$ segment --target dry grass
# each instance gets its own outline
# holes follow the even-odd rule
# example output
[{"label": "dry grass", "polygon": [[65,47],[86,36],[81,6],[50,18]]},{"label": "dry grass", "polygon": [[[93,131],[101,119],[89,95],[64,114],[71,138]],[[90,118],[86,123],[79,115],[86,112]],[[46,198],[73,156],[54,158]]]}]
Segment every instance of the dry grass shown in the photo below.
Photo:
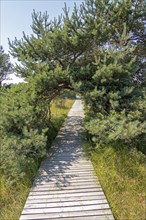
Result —
[{"label": "dry grass", "polygon": [[20,214],[22,210],[22,208],[29,192],[30,187],[30,183],[29,185],[20,183],[18,183],[19,185],[11,187],[7,184],[1,180],[1,187],[0,196],[2,196],[1,201],[2,199],[1,210],[0,219],[3,220],[15,220],[19,219]]},{"label": "dry grass", "polygon": [[58,99],[54,101],[53,102],[51,106],[52,118],[54,122],[56,119],[60,120],[58,119],[62,120],[60,119],[64,120],[65,119],[67,114],[69,110],[72,106],[74,102],[74,100],[68,99],[64,99],[62,100]]},{"label": "dry grass", "polygon": [[108,147],[103,149],[99,149],[95,151],[88,146],[87,147],[89,153],[95,169],[95,171],[99,179],[104,190],[111,207],[116,220],[146,220],[146,190],[145,186],[146,180],[146,156],[139,152],[135,149],[128,150],[127,148],[123,147],[116,148]]}]

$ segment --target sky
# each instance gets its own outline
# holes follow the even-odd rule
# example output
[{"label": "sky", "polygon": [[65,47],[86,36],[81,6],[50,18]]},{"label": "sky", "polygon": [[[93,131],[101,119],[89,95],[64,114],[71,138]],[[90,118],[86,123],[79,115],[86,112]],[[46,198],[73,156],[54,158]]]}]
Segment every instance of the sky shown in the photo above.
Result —
[{"label": "sky", "polygon": [[[15,36],[17,39],[21,39],[23,35],[22,32],[24,31],[26,35],[30,35],[32,33],[31,28],[32,20],[31,16],[34,8],[36,12],[43,12],[47,11],[51,19],[58,16],[59,15],[63,12],[62,8],[64,7],[65,2],[70,9],[70,13],[73,9],[74,5],[74,3],[76,3],[78,7],[84,0],[0,0],[0,45],[2,45],[6,53],[10,52],[9,51],[8,41],[8,37],[11,41],[15,39]],[[17,77],[13,75],[11,78],[16,83],[20,81]],[[17,62],[11,56],[11,62],[14,63]]]}]

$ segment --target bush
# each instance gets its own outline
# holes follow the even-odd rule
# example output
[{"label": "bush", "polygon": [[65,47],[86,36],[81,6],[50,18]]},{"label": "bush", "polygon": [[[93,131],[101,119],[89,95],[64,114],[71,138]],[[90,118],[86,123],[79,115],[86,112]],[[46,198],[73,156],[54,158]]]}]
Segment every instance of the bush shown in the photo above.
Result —
[{"label": "bush", "polygon": [[43,109],[40,106],[40,102],[38,103],[36,94],[32,87],[27,84],[23,83],[21,84],[12,86],[11,88],[2,93],[1,104],[2,102],[1,109],[2,111],[0,116],[1,118],[1,136],[2,138],[0,148],[1,146],[1,163],[0,163],[2,171],[6,179],[12,182],[16,182],[18,179],[22,179],[31,165],[35,161],[39,161],[46,154],[47,132],[47,119],[45,122],[45,118],[43,118],[44,113],[47,108]]}]

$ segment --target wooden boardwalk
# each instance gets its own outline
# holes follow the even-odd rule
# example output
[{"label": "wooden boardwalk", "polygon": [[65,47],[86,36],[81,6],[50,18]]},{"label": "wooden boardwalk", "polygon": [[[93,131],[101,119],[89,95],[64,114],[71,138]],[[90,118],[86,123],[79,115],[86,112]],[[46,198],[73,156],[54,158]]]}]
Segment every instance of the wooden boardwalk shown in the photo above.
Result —
[{"label": "wooden boardwalk", "polygon": [[37,176],[32,187],[19,220],[50,220],[48,219],[63,220],[115,220],[111,212],[110,208],[103,191],[94,173],[92,165],[86,158],[81,145],[81,134],[83,130],[82,122],[83,120],[83,107],[80,100],[76,100],[68,115],[68,117],[49,152],[49,156],[42,162]]}]

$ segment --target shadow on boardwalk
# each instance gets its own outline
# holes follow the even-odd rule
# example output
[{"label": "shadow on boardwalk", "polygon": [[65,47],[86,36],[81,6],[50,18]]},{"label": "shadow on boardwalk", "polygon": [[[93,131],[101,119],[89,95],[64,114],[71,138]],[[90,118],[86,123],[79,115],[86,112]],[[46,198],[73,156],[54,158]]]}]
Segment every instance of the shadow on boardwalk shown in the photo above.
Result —
[{"label": "shadow on boardwalk", "polygon": [[78,167],[78,169],[80,168],[81,164],[79,160],[83,161],[83,164],[85,162],[83,158],[84,156],[80,142],[81,138],[81,135],[83,131],[82,123],[83,117],[72,116],[68,118],[68,119],[65,123],[63,128],[60,131],[54,143],[49,152],[50,157],[46,158],[41,165],[38,175],[33,185],[33,187],[43,184],[48,182],[48,183],[52,182],[58,187],[60,187],[69,186],[70,184],[71,179],[77,177],[77,175],[75,174],[68,174],[67,171],[70,171],[75,162]]}]

